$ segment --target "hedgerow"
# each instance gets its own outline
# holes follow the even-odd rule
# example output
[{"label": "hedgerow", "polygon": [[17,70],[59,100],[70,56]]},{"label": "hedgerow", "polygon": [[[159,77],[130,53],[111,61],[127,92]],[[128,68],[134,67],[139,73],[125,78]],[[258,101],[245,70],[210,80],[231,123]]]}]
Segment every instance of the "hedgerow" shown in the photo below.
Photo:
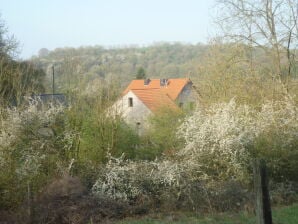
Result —
[{"label": "hedgerow", "polygon": [[[185,141],[185,147],[169,158],[162,157],[154,161],[136,161],[126,160],[123,156],[119,158],[109,157],[109,162],[102,168],[98,178],[92,189],[95,196],[103,196],[119,200],[135,202],[142,198],[160,204],[170,202],[178,206],[182,204],[196,208],[201,205],[211,208],[217,208],[218,204],[229,207],[221,203],[225,197],[230,200],[232,192],[222,187],[232,185],[228,183],[235,183],[234,186],[241,186],[239,197],[235,197],[230,206],[243,205],[243,198],[250,198],[247,190],[251,185],[251,159],[258,157],[264,157],[268,164],[271,177],[278,182],[281,175],[289,181],[296,181],[292,174],[298,167],[297,159],[298,151],[297,137],[298,131],[298,118],[297,107],[290,97],[283,101],[267,102],[258,109],[245,105],[237,105],[234,99],[227,103],[216,104],[204,110],[199,109],[186,118],[177,131],[177,135]],[[266,141],[266,147],[260,145],[260,139],[268,139],[273,141]],[[284,160],[289,160],[290,167],[284,164]],[[274,137],[278,142],[271,139],[274,132]],[[215,198],[221,198],[220,202]]]}]

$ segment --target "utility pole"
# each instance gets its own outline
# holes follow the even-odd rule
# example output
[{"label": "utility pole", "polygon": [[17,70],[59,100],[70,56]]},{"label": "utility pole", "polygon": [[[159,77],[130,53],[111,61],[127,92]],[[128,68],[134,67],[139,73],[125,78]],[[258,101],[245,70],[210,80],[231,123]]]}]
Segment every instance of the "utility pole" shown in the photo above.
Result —
[{"label": "utility pole", "polygon": [[55,93],[55,74],[54,65],[52,65],[52,92],[53,96]]}]

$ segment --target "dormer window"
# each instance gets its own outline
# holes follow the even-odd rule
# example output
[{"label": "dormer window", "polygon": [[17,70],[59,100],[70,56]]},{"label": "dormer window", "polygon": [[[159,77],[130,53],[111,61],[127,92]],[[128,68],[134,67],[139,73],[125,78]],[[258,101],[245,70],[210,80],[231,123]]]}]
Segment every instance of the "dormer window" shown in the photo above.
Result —
[{"label": "dormer window", "polygon": [[168,84],[168,79],[160,79],[160,86],[167,86]]},{"label": "dormer window", "polygon": [[149,84],[151,80],[149,79],[145,79],[144,81],[144,85],[149,85]]},{"label": "dormer window", "polygon": [[130,97],[128,99],[128,105],[129,107],[133,107],[133,99],[134,98]]}]

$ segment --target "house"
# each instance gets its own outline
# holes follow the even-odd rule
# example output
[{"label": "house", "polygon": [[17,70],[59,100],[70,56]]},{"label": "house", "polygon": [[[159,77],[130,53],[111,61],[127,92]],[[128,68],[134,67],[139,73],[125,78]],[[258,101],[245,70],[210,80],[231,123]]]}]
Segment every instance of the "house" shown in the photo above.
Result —
[{"label": "house", "polygon": [[175,79],[156,79],[134,80],[131,82],[123,92],[121,97],[113,106],[113,111],[121,115],[128,124],[136,129],[139,134],[143,134],[149,126],[148,121],[148,117],[155,114],[165,109],[179,111],[192,108],[196,100],[191,81],[189,78],[177,78]]}]

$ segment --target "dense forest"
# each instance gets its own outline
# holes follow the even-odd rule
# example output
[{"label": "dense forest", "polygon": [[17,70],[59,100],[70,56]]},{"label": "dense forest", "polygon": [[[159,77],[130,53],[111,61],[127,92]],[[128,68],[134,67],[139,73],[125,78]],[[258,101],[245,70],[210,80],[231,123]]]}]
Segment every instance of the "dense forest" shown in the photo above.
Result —
[{"label": "dense forest", "polygon": [[[98,223],[151,213],[186,211],[198,214],[246,211],[253,215],[254,203],[252,173],[252,160],[263,159],[266,163],[269,171],[271,200],[273,205],[285,205],[298,201],[298,105],[298,80],[297,47],[298,40],[297,7],[292,1],[272,0],[257,2],[236,0],[232,1],[217,1],[223,13],[221,19],[222,35],[211,39],[208,44],[157,43],[150,46],[134,46],[107,48],[99,46],[74,48],[60,48],[50,51],[44,48],[28,61],[19,61],[16,56],[17,42],[8,35],[3,21],[0,26],[0,222],[9,223]],[[137,77],[161,78],[189,77],[198,96],[194,110],[178,113],[168,109],[149,117],[150,129],[143,135],[138,135],[123,119],[120,114],[112,117],[107,112],[129,82]],[[67,105],[44,102],[35,96],[44,93],[52,93],[53,72],[55,76],[55,93],[63,93],[68,99]]]}]

